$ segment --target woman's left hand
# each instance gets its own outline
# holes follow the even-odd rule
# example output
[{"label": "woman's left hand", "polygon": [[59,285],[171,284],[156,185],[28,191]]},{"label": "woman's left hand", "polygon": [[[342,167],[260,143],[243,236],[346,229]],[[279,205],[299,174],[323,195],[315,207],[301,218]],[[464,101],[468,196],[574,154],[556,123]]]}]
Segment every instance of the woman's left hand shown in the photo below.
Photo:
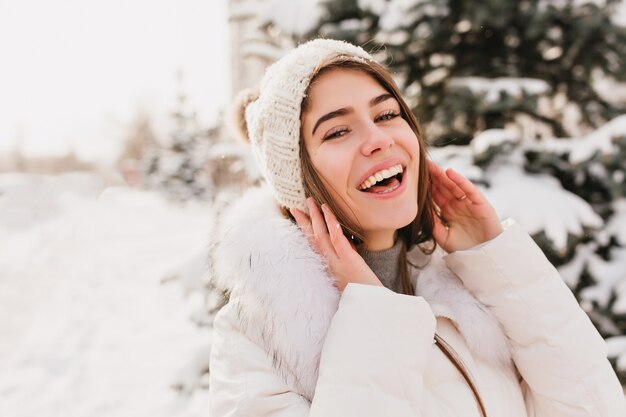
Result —
[{"label": "woman's left hand", "polygon": [[437,243],[445,250],[450,253],[455,251],[468,249],[492,239],[499,235],[503,229],[497,214],[495,210],[473,183],[452,169],[444,170],[433,162],[428,160],[431,181],[431,190],[434,201],[439,208],[446,225],[441,220],[436,214],[433,235]]}]

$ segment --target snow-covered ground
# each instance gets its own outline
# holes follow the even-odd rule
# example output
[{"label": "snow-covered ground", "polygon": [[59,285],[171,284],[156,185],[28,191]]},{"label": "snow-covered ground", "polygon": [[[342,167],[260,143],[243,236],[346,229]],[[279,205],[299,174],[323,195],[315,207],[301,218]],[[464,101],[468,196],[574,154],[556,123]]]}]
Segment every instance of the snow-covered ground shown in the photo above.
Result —
[{"label": "snow-covered ground", "polygon": [[[18,174],[0,174],[0,348],[0,417],[44,416],[49,417],[148,416],[206,416],[207,390],[174,389],[172,385],[201,383],[191,370],[203,367],[193,358],[205,358],[210,344],[210,330],[195,326],[190,319],[200,293],[193,288],[201,284],[203,260],[211,225],[211,208],[199,204],[182,206],[171,205],[155,194],[121,187],[107,187],[96,175],[75,173],[53,177]],[[192,276],[175,279],[178,272]]]}]

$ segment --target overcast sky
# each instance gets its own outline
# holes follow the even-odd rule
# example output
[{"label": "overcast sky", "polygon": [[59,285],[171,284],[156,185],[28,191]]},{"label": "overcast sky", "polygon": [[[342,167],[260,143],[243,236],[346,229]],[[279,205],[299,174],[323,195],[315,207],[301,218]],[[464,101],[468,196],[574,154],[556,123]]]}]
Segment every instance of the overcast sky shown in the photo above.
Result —
[{"label": "overcast sky", "polygon": [[226,8],[225,0],[0,0],[0,152],[6,152],[18,144],[25,154],[34,155],[63,153],[72,148],[87,160],[109,161],[114,158],[132,120],[141,112],[148,112],[153,118],[161,135],[167,132],[168,112],[175,107],[177,86],[177,69],[183,69],[185,90],[204,122],[208,123],[228,100],[230,87]]}]

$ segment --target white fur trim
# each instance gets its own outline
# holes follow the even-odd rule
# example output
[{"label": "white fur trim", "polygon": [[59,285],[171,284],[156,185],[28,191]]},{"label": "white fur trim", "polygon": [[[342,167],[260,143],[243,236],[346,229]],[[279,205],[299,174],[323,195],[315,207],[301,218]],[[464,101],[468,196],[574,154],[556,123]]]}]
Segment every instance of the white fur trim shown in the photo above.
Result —
[{"label": "white fur trim", "polygon": [[444,252],[438,248],[431,258],[429,264],[419,271],[415,286],[415,292],[427,300],[435,316],[445,317],[453,321],[464,338],[472,352],[487,362],[504,365],[510,364],[511,354],[509,343],[499,323],[487,308],[480,302],[466,289],[461,281],[446,265],[443,259]]},{"label": "white fur trim", "polygon": [[[334,280],[327,274],[323,259],[312,250],[301,230],[282,216],[269,189],[252,189],[228,209],[216,226],[210,260],[212,278],[217,287],[231,291],[231,302],[237,305],[244,331],[252,339],[258,341],[271,356],[280,375],[300,389],[309,400],[313,398],[318,372],[320,354],[327,331],[338,305],[340,296],[333,284]],[[484,306],[470,294],[460,281],[445,265],[440,250],[428,258],[417,248],[409,253],[410,260],[426,266],[412,271],[417,293],[429,303],[435,315],[449,318],[455,323],[474,354],[495,365],[500,365],[511,361],[507,340],[498,323]]]}]

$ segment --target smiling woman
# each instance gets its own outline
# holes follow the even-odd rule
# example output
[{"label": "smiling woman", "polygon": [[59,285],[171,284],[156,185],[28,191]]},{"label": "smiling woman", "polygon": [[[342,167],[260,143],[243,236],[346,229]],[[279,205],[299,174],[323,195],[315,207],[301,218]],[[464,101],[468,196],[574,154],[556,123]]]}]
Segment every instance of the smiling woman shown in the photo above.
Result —
[{"label": "smiling woman", "polygon": [[623,416],[626,406],[619,382],[606,358],[605,344],[560,277],[528,235],[510,219],[501,223],[492,207],[472,183],[452,170],[444,170],[428,160],[421,131],[388,72],[361,48],[335,40],[314,40],[293,50],[267,70],[258,94],[243,94],[237,104],[242,134],[249,139],[268,185],[251,191],[226,210],[215,231],[211,262],[215,285],[230,293],[230,301],[215,318],[210,375],[210,412],[212,416],[481,416]]}]

